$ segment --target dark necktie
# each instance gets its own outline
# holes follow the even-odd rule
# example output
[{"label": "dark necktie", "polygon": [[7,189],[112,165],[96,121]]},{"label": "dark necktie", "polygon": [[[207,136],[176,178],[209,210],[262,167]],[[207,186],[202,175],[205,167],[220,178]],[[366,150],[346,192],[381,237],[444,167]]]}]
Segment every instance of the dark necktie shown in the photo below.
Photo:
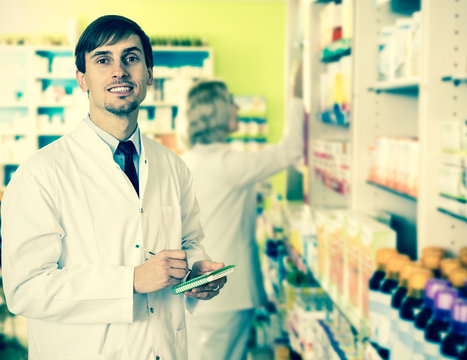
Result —
[{"label": "dark necktie", "polygon": [[138,178],[134,164],[133,158],[133,154],[136,150],[134,145],[132,141],[126,141],[124,142],[120,142],[117,149],[121,151],[124,155],[125,159],[124,171],[127,176],[133,185],[133,186],[139,197],[139,185]]}]

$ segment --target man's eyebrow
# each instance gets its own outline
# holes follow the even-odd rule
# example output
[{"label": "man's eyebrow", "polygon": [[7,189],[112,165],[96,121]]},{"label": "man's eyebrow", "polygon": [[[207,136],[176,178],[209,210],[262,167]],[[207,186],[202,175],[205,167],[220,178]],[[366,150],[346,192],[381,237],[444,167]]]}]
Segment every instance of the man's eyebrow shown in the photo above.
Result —
[{"label": "man's eyebrow", "polygon": [[122,53],[126,54],[127,53],[136,51],[140,53],[142,53],[142,50],[136,46],[132,46],[134,47],[131,47],[124,49]]},{"label": "man's eyebrow", "polygon": [[111,54],[111,51],[97,51],[93,53],[90,57],[92,58],[103,55],[107,55]]},{"label": "man's eyebrow", "polygon": [[[122,53],[125,54],[132,52],[138,52],[142,54],[142,50],[137,47],[138,46],[132,46],[134,47],[130,47],[123,50]],[[111,51],[101,50],[102,51],[97,51],[93,53],[90,57],[92,58],[104,55],[111,55],[112,53]]]}]

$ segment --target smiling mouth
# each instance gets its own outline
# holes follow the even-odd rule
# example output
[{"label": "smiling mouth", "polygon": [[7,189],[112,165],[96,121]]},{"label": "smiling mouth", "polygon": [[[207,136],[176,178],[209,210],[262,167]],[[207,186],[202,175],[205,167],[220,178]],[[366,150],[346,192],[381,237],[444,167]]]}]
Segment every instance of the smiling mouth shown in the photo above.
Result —
[{"label": "smiling mouth", "polygon": [[130,92],[134,88],[131,86],[117,86],[107,90],[110,92],[116,94],[122,94]]}]

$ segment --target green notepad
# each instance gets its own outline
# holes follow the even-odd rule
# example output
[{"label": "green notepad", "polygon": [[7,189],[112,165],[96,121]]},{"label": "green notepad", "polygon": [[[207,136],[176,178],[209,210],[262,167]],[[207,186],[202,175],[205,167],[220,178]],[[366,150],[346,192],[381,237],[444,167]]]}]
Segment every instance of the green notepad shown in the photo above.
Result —
[{"label": "green notepad", "polygon": [[229,274],[235,270],[235,265],[229,265],[222,268],[202,275],[187,281],[181,283],[177,285],[172,287],[172,292],[176,295],[192,289],[203,285],[212,281],[216,280]]}]

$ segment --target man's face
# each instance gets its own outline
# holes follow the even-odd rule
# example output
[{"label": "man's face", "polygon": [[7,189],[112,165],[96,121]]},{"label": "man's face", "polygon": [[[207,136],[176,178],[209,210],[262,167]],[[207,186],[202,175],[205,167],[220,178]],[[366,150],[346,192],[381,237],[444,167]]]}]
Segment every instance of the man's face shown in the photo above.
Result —
[{"label": "man's face", "polygon": [[144,100],[148,86],[153,84],[152,69],[148,69],[146,64],[142,45],[139,37],[134,34],[112,45],[107,44],[97,48],[85,55],[86,73],[77,72],[77,79],[81,89],[89,94],[91,113],[108,111],[118,116],[126,116],[139,108],[139,104]]}]

